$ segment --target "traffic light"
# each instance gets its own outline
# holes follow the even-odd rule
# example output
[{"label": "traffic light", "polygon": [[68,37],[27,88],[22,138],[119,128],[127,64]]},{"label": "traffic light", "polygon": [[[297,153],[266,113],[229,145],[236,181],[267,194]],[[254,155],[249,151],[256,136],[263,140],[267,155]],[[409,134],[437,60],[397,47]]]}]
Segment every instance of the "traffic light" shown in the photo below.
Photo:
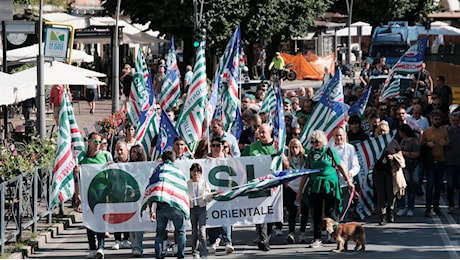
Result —
[{"label": "traffic light", "polygon": [[202,37],[201,39],[201,29],[199,28],[194,28],[193,37],[194,41],[193,45],[195,48],[199,47]]},{"label": "traffic light", "polygon": [[199,47],[200,43],[206,39],[206,28],[202,27],[200,28],[194,28],[193,38],[194,40],[193,46],[195,47]]}]

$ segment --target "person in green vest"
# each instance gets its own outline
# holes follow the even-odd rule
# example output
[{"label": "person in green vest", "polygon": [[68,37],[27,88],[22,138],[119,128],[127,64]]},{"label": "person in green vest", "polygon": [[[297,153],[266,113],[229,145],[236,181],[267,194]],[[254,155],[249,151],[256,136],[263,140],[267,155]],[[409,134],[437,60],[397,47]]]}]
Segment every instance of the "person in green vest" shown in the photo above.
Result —
[{"label": "person in green vest", "polygon": [[317,248],[323,245],[321,238],[321,223],[324,211],[326,217],[332,218],[337,221],[337,205],[341,211],[341,190],[337,173],[338,170],[343,176],[349,187],[353,189],[354,187],[352,180],[348,175],[345,168],[341,162],[340,158],[335,150],[327,147],[327,138],[324,132],[320,130],[314,130],[308,139],[312,147],[311,151],[308,157],[306,168],[313,169],[322,169],[320,173],[311,174],[308,183],[305,185],[307,179],[306,175],[302,177],[299,187],[305,187],[303,190],[299,188],[296,198],[299,202],[303,200],[308,207],[312,209],[313,221],[314,238],[310,245],[311,248]]},{"label": "person in green vest", "polygon": [[[89,136],[88,143],[88,147],[87,151],[83,151],[81,155],[78,163],[74,169],[75,191],[77,200],[81,203],[81,197],[79,187],[79,183],[80,165],[87,164],[105,164],[111,161],[111,157],[108,156],[105,152],[100,149],[102,142],[102,136],[96,132],[92,132]],[[103,252],[105,240],[105,233],[101,232],[96,232],[88,228],[87,229],[87,237],[90,249],[90,254],[89,252],[88,258],[104,258],[104,254]],[[104,192],[106,188],[107,184],[106,176],[101,175],[100,179],[96,180],[96,184],[92,185],[94,189],[89,190],[89,193],[93,194],[92,197],[100,197]],[[97,239],[97,247],[96,244],[96,237]]]},{"label": "person in green vest", "polygon": [[271,71],[273,67],[274,71],[273,73],[276,73],[279,80],[280,79],[281,81],[283,70],[284,72],[285,63],[283,58],[280,54],[280,52],[276,52],[274,57],[271,62],[268,69]]},{"label": "person in green vest", "polygon": [[[258,133],[259,140],[253,143],[244,150],[246,156],[269,155],[276,154],[276,148],[275,150],[274,140],[272,136],[272,129],[270,125],[265,123],[261,125],[257,131]],[[257,231],[259,241],[257,245],[260,250],[265,251],[270,251],[269,242],[273,225],[275,223],[264,223],[262,224],[256,224],[256,233]]]}]

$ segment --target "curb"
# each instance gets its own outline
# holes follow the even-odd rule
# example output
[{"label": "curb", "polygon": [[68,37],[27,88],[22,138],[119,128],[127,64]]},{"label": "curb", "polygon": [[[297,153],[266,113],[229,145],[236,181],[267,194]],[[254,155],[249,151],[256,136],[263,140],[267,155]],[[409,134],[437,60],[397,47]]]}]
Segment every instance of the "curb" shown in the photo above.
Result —
[{"label": "curb", "polygon": [[30,240],[29,245],[25,245],[17,252],[12,253],[7,259],[25,259],[32,255],[36,249],[44,248],[45,244],[49,242],[54,238],[58,237],[63,231],[75,222],[78,217],[80,217],[75,214],[81,214],[73,211],[68,214],[69,215],[63,216],[58,216],[54,218],[58,223],[50,224],[50,227],[44,228],[36,238]]}]

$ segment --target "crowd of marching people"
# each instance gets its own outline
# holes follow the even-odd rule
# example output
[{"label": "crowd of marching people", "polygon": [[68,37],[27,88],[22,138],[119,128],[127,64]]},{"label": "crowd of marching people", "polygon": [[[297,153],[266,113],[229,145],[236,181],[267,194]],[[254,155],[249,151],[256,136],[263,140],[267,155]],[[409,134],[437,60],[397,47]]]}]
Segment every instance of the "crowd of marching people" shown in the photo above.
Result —
[{"label": "crowd of marching people", "polygon": [[[360,166],[354,145],[396,131],[396,135],[386,147],[374,166],[372,173],[374,198],[380,226],[395,222],[398,217],[414,216],[414,205],[416,196],[425,196],[425,216],[441,215],[440,206],[440,194],[446,190],[449,214],[454,212],[456,206],[460,208],[460,198],[454,199],[455,190],[460,188],[460,162],[455,156],[460,153],[460,106],[452,110],[452,91],[444,82],[444,76],[438,75],[434,84],[424,67],[422,81],[415,75],[413,84],[400,99],[392,98],[380,101],[380,91],[372,89],[363,115],[349,115],[345,109],[345,124],[334,129],[330,138],[323,131],[315,130],[307,137],[308,149],[299,140],[318,102],[313,87],[300,87],[296,90],[281,90],[287,138],[282,169],[299,169],[303,168],[322,169],[320,173],[299,178],[283,186],[283,202],[287,216],[287,243],[305,243],[314,248],[321,247],[325,243],[330,242],[331,238],[322,234],[320,224],[323,217],[329,217],[337,221],[345,222],[359,219],[354,209],[356,202],[355,194],[359,187],[358,176]],[[262,104],[269,88],[276,86],[264,81],[254,94],[244,94],[240,101],[241,113],[244,125],[241,135],[237,137],[225,131],[222,119],[213,119],[210,123],[210,137],[201,139],[193,153],[187,150],[187,145],[182,135],[175,138],[171,149],[162,154],[162,161],[172,163],[176,160],[225,158],[276,154],[272,126],[269,121],[269,114],[262,111]],[[187,184],[190,198],[190,218],[192,225],[192,253],[195,258],[205,258],[216,251],[220,245],[225,246],[225,252],[230,254],[235,250],[232,241],[232,226],[206,228],[206,205],[212,198],[210,185],[200,177],[203,170],[199,164],[193,164],[185,176],[192,176]],[[107,163],[125,163],[150,160],[153,154],[145,154],[140,145],[135,142],[134,135],[136,128],[127,121],[119,129],[107,136],[103,133],[91,133],[88,137],[88,149],[78,164]],[[161,258],[170,253],[184,259],[186,238],[183,214],[172,206],[163,202],[151,207],[151,220],[157,222],[157,236],[155,240],[155,257]],[[114,233],[115,242],[111,249],[131,248],[133,256],[142,256],[143,232]],[[283,223],[264,223],[256,225],[258,249],[269,252],[271,235],[282,235]],[[103,258],[106,234],[87,229],[88,240],[91,252],[88,257]],[[357,102],[367,89],[367,80],[365,76],[361,85],[355,87],[347,86],[344,90],[344,107],[350,107]],[[171,121],[175,122],[178,108],[166,111]],[[402,176],[406,185],[395,185],[394,176]],[[79,165],[75,169],[75,181],[78,186]],[[300,222],[300,231],[295,233],[297,218]],[[309,221],[313,232],[306,231]],[[168,220],[172,221],[174,227],[168,224]]]}]

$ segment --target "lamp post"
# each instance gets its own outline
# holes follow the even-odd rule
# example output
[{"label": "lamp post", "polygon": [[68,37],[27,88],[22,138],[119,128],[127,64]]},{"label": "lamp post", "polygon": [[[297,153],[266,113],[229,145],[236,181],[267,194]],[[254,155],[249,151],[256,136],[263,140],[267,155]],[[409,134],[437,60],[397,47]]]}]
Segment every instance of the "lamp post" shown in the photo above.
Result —
[{"label": "lamp post", "polygon": [[352,14],[353,4],[353,0],[346,0],[348,15],[348,44],[347,42],[348,48],[348,52],[347,63],[350,64],[351,64],[351,42],[352,44],[351,35],[351,30]]},{"label": "lamp post", "polygon": [[46,138],[45,104],[45,100],[44,77],[44,66],[43,43],[43,0],[40,0],[39,9],[39,39],[38,44],[39,50],[37,58],[37,83],[39,99],[38,109],[39,115],[38,122],[40,123],[38,124],[40,137],[42,139]]},{"label": "lamp post", "polygon": [[[112,113],[114,113],[118,110],[119,106],[119,34],[118,36],[119,32],[118,26],[119,22],[120,10],[121,0],[117,0],[116,19],[114,37],[112,49]],[[125,97],[128,98],[130,97]]]}]

